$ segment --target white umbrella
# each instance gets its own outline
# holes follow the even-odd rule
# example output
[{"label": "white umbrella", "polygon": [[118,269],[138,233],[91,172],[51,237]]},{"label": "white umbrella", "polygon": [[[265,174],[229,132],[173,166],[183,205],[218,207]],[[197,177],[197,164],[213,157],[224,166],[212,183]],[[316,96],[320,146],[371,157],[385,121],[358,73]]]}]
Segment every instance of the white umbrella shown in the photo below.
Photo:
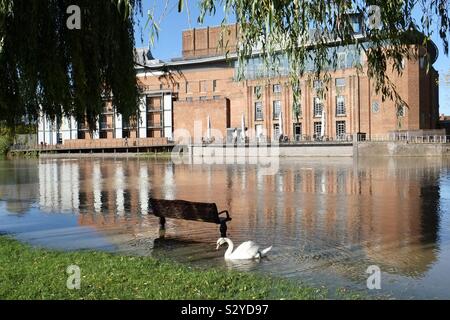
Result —
[{"label": "white umbrella", "polygon": [[283,136],[284,135],[283,124],[283,113],[284,112],[280,111],[279,116],[279,136]]},{"label": "white umbrella", "polygon": [[209,115],[208,114],[207,121],[207,139],[210,140],[211,138],[211,119]]},{"label": "white umbrella", "polygon": [[245,116],[243,112],[242,116],[241,125],[241,137],[243,142],[245,142]]},{"label": "white umbrella", "polygon": [[325,135],[326,119],[325,114],[325,110],[323,106],[322,107],[321,124],[321,137],[324,137]]}]

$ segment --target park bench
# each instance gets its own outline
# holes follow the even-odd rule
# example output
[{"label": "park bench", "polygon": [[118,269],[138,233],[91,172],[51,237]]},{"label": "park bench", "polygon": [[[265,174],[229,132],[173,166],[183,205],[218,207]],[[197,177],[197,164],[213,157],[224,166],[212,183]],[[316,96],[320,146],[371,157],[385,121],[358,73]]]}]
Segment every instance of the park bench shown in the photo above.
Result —
[{"label": "park bench", "polygon": [[[219,224],[221,237],[226,237],[227,227],[226,223],[232,220],[227,210],[219,212],[215,203],[209,203],[193,202],[182,200],[168,200],[156,199],[150,198],[149,203],[151,212],[160,219],[160,236],[164,238],[165,230],[165,226],[166,218],[190,220],[195,221],[205,222]],[[225,214],[225,217],[220,215]]]}]

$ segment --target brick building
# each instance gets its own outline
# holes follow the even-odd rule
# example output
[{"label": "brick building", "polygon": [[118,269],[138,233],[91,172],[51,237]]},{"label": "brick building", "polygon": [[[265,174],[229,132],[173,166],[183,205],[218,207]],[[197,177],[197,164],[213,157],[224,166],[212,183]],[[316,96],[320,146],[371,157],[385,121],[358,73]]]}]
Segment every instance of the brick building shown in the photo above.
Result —
[{"label": "brick building", "polygon": [[[221,27],[211,27],[182,31],[182,57],[165,62],[153,58],[148,49],[136,49],[136,75],[138,83],[142,90],[139,119],[128,121],[115,112],[110,103],[106,103],[105,110],[99,121],[99,130],[91,135],[85,127],[77,124],[73,119],[64,119],[57,128],[43,118],[39,122],[39,140],[51,144],[68,140],[99,139],[111,140],[125,138],[165,138],[176,141],[188,135],[198,142],[206,135],[208,118],[212,128],[212,136],[218,139],[230,136],[235,127],[240,130],[243,121],[251,139],[263,136],[269,140],[278,138],[280,131],[291,140],[306,140],[324,136],[328,139],[341,139],[355,133],[364,133],[369,137],[400,130],[407,131],[434,129],[438,126],[439,113],[437,72],[432,66],[427,74],[423,56],[424,48],[418,47],[420,54],[418,59],[403,62],[403,75],[399,77],[392,74],[391,78],[408,106],[396,106],[394,102],[389,100],[382,102],[381,96],[376,94],[372,81],[363,73],[358,73],[356,67],[357,63],[364,65],[364,55],[353,46],[339,47],[336,54],[337,69],[331,72],[332,81],[326,85],[329,89],[324,97],[319,97],[318,89],[326,84],[301,79],[299,86],[302,92],[299,115],[293,113],[293,89],[288,82],[288,62],[281,58],[279,74],[272,75],[264,70],[262,62],[257,56],[250,59],[245,67],[245,81],[236,81],[238,64],[236,54],[232,49],[236,46],[239,31],[236,25],[229,25],[224,40],[230,50],[226,56],[224,49],[218,49]],[[433,46],[428,50],[434,63],[437,57],[437,49]],[[364,40],[364,28],[358,27],[355,36]]]}]

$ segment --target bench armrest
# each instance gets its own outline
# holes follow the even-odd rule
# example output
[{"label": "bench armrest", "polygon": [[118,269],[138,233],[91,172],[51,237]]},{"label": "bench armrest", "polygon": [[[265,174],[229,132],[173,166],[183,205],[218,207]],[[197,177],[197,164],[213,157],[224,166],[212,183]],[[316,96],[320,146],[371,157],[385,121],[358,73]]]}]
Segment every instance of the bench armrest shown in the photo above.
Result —
[{"label": "bench armrest", "polygon": [[229,219],[230,219],[229,213],[228,210],[224,210],[218,213],[218,215],[220,215],[224,213],[226,213],[226,218]]}]

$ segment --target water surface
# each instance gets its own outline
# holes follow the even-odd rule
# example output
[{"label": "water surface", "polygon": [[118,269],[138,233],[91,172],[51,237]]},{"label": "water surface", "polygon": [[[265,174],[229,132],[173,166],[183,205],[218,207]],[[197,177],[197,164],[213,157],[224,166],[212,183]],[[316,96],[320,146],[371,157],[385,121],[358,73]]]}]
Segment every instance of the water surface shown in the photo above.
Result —
[{"label": "water surface", "polygon": [[[227,268],[272,274],[298,279],[313,285],[356,290],[366,293],[403,298],[450,298],[450,161],[445,159],[413,158],[362,160],[328,158],[324,159],[281,159],[278,174],[265,176],[263,168],[253,164],[173,164],[170,160],[116,159],[54,159],[2,161],[0,165],[0,231],[14,234],[18,239],[32,244],[51,248],[72,250],[87,248],[172,258],[182,262],[204,267]],[[251,239],[263,246],[274,245],[269,259],[260,262],[226,263],[223,258],[224,251],[215,251],[215,243],[219,235],[218,225],[168,219],[166,241],[158,241],[158,219],[148,213],[148,197],[209,202],[215,202],[220,210],[228,209],[233,219],[229,224],[228,235],[236,244]],[[382,271],[382,289],[375,292],[366,289],[366,268],[376,264]]]}]

